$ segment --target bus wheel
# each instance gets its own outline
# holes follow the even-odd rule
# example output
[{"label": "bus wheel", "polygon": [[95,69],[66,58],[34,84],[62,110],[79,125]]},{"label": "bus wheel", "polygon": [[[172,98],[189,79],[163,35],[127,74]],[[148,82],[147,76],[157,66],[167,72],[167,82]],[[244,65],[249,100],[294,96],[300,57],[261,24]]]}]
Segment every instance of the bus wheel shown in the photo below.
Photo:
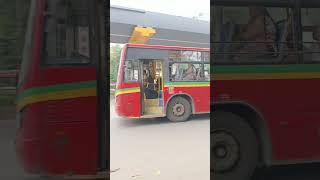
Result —
[{"label": "bus wheel", "polygon": [[188,100],[182,97],[174,97],[169,103],[167,109],[167,117],[170,121],[175,122],[180,122],[185,121],[190,117],[191,113],[191,106]]},{"label": "bus wheel", "polygon": [[257,165],[258,161],[258,144],[256,136],[252,128],[240,117],[232,113],[222,112],[212,112],[213,120],[211,130],[211,163],[212,167],[211,172],[214,178],[218,180],[248,180],[253,174]]}]

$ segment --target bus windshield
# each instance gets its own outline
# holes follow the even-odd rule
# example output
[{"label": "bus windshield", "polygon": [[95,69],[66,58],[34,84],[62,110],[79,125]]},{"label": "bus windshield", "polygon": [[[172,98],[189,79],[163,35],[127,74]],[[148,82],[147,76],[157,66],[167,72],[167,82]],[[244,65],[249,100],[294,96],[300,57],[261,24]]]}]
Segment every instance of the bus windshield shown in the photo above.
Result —
[{"label": "bus windshield", "polygon": [[46,1],[46,9],[45,32],[45,39],[46,43],[44,44],[45,56],[45,64],[86,64],[90,62],[89,33],[89,29],[88,2],[90,1],[84,0],[53,0],[49,1]]}]

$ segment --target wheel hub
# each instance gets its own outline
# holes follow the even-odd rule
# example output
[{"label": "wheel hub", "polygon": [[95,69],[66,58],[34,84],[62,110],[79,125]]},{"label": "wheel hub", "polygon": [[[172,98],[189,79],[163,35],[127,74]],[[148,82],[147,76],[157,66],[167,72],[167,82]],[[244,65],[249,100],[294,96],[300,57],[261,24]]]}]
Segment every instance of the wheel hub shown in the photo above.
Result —
[{"label": "wheel hub", "polygon": [[176,116],[182,116],[184,114],[185,110],[184,106],[181,104],[175,104],[173,107],[173,114]]},{"label": "wheel hub", "polygon": [[212,157],[211,158],[211,162],[213,169],[214,172],[224,172],[232,170],[236,165],[240,157],[240,149],[239,144],[236,138],[231,134],[225,131],[216,131],[212,133],[213,137],[211,137],[211,145],[212,143],[211,150]]},{"label": "wheel hub", "polygon": [[226,147],[224,146],[218,146],[220,147],[215,147],[214,151],[216,156],[220,158],[224,158],[227,154],[228,153]]}]

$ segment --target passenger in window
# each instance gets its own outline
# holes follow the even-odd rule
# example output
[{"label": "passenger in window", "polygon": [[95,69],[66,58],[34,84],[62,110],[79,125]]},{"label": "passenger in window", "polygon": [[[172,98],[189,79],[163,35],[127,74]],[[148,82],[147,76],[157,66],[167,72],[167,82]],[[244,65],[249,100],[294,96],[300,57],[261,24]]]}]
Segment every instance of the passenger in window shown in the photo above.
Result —
[{"label": "passenger in window", "polygon": [[272,55],[276,50],[276,26],[273,20],[266,9],[263,7],[249,7],[249,12],[250,18],[248,24],[244,27],[242,31],[235,36],[234,41],[244,41],[244,42],[248,41],[267,42],[265,43],[246,43],[236,44],[233,46],[231,51],[236,53],[236,55],[231,59],[236,60],[240,58],[254,58],[260,56],[268,55]]},{"label": "passenger in window", "polygon": [[293,21],[292,16],[290,16],[287,21],[288,21],[288,27],[286,41],[287,42],[286,45],[289,51],[294,50],[294,46],[293,33]]},{"label": "passenger in window", "polygon": [[280,35],[285,35],[285,43],[281,38],[278,48],[279,46],[279,53],[281,53],[284,55],[281,60],[288,63],[293,63],[298,61],[298,57],[296,53],[295,54],[296,50],[294,44],[294,38],[293,40],[294,35],[293,28],[294,30],[293,23],[293,16],[290,15],[288,19],[287,20],[287,31],[285,32],[281,32],[282,34]]},{"label": "passenger in window", "polygon": [[320,26],[316,26],[313,31],[313,38],[316,42],[312,44],[311,50],[312,52],[312,60],[315,61],[320,61]]},{"label": "passenger in window", "polygon": [[148,81],[147,71],[145,69],[143,72],[143,79],[144,87],[147,87]]},{"label": "passenger in window", "polygon": [[147,70],[144,70],[143,73],[143,82],[144,86],[149,88],[154,84],[154,80],[150,73],[149,74]]},{"label": "passenger in window", "polygon": [[195,69],[194,65],[192,64],[188,64],[188,67],[185,72],[183,76],[183,80],[195,80],[196,78],[196,74],[194,69]]}]

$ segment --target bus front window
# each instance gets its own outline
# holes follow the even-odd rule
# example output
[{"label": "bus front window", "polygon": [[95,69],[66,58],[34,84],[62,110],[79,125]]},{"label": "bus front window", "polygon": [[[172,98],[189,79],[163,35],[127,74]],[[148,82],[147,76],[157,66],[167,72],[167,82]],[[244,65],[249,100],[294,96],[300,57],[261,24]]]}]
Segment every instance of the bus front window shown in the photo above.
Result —
[{"label": "bus front window", "polygon": [[127,82],[137,82],[138,80],[138,76],[139,72],[138,70],[139,66],[138,65],[138,61],[131,60],[127,60],[125,63],[125,68],[124,81]]},{"label": "bus front window", "polygon": [[46,9],[47,15],[46,19],[45,48],[46,64],[85,64],[90,62],[90,47],[88,6],[88,0],[51,0],[46,2]]}]

